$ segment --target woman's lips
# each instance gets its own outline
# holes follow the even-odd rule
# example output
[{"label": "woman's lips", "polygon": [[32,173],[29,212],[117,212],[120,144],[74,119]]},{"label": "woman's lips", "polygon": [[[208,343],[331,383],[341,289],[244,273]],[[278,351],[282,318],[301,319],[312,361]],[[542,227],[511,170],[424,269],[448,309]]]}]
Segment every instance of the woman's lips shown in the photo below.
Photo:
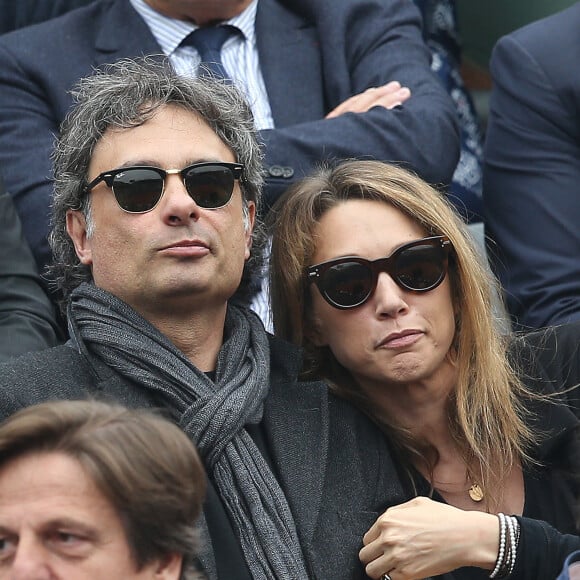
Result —
[{"label": "woman's lips", "polygon": [[390,334],[378,343],[378,348],[394,349],[407,347],[417,342],[423,335],[422,331],[415,329],[410,329],[404,331]]}]

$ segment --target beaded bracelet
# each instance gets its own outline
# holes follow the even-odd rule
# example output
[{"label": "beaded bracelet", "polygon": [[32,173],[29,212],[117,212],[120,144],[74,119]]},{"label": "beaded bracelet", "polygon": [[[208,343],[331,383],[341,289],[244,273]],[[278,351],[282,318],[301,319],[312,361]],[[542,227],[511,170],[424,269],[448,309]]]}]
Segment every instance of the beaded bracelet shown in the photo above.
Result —
[{"label": "beaded bracelet", "polygon": [[518,523],[514,516],[507,516],[506,519],[507,519],[510,541],[510,554],[509,565],[506,576],[510,576],[513,571],[515,566],[517,545],[516,544],[516,527],[518,527]]},{"label": "beaded bracelet", "polygon": [[505,550],[506,546],[506,533],[507,527],[505,523],[505,517],[503,513],[499,513],[498,516],[500,531],[500,536],[498,556],[496,562],[495,566],[493,570],[489,576],[492,579],[496,577],[500,569],[504,559]]},{"label": "beaded bracelet", "polygon": [[500,530],[500,540],[498,554],[494,569],[488,577],[493,579],[495,578],[500,579],[509,577],[514,570],[517,554],[517,548],[519,543],[520,533],[520,527],[517,519],[513,516],[507,516],[503,513],[499,513],[498,518]]}]

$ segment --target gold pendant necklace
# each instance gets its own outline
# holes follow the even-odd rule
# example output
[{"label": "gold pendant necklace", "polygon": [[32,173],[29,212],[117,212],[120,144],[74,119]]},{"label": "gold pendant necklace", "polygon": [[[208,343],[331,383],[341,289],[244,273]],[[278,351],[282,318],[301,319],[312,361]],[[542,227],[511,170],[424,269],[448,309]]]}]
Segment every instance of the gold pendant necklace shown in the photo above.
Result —
[{"label": "gold pendant necklace", "polygon": [[484,495],[483,491],[480,486],[476,483],[475,483],[469,488],[468,492],[471,499],[475,502],[480,502],[484,499]]}]

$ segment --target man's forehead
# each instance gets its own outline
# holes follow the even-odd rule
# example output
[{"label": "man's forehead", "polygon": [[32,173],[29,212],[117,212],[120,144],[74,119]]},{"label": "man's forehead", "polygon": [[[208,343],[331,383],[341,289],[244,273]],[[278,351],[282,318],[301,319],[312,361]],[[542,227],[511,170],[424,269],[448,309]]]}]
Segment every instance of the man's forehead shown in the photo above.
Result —
[{"label": "man's forehead", "polygon": [[90,169],[97,173],[119,167],[134,165],[153,165],[165,168],[180,168],[192,163],[204,161],[223,161],[236,162],[236,157],[230,148],[196,112],[172,105],[162,106],[142,123],[129,127],[110,126],[96,143],[91,156]]},{"label": "man's forehead", "polygon": [[199,112],[174,104],[166,104],[157,107],[152,111],[144,114],[141,119],[136,115],[134,119],[128,120],[123,126],[115,124],[109,125],[104,131],[99,141],[109,136],[114,135],[135,133],[145,126],[159,123],[160,124],[177,130],[181,129],[186,130],[192,126],[202,126],[214,132],[207,122]]}]

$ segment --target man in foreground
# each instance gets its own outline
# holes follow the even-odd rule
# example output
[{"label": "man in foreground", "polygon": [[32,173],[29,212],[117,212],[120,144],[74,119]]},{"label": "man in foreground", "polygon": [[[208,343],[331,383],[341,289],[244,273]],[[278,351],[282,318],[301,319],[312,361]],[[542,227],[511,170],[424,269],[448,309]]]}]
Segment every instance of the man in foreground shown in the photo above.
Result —
[{"label": "man in foreground", "polygon": [[152,580],[193,580],[199,578],[194,566],[197,547],[195,522],[201,510],[205,489],[205,474],[195,447],[174,424],[150,412],[133,410],[95,401],[61,401],[31,406],[14,415],[0,426],[0,577],[22,580],[57,578],[61,580]]}]

